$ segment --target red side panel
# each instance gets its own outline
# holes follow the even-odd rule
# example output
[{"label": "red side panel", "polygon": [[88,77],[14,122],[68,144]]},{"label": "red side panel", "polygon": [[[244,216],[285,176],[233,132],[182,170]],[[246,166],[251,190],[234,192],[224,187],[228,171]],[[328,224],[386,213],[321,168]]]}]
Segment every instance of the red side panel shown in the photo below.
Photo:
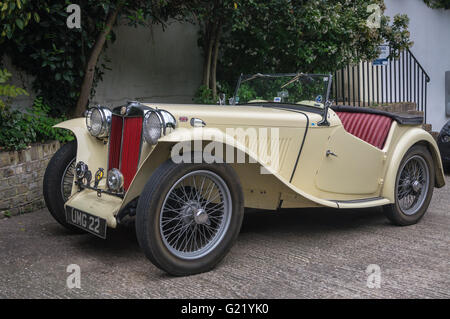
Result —
[{"label": "red side panel", "polygon": [[382,149],[385,143],[392,123],[392,119],[386,116],[376,114],[343,112],[336,112],[340,119],[346,131],[355,136],[378,148]]},{"label": "red side panel", "polygon": [[127,190],[129,186],[137,171],[138,164],[139,160],[141,141],[141,137],[143,120],[142,117],[130,117],[128,118],[124,118],[123,139],[122,146],[120,170],[124,177],[124,189]]},{"label": "red side panel", "polygon": [[120,154],[122,134],[123,121],[121,117],[114,115],[112,116],[111,131],[109,142],[109,153],[108,168],[110,169],[115,168],[119,169],[120,159]]}]

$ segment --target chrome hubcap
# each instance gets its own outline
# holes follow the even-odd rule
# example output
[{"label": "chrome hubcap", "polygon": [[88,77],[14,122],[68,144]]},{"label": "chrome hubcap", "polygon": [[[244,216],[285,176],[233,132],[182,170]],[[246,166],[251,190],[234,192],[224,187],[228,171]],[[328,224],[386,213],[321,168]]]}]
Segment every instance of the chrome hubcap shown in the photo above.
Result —
[{"label": "chrome hubcap", "polygon": [[412,184],[412,187],[413,191],[417,193],[418,192],[419,192],[422,187],[421,183],[420,182],[416,180],[416,182],[415,180]]},{"label": "chrome hubcap", "polygon": [[198,170],[185,175],[173,185],[165,197],[160,214],[160,231],[164,245],[174,255],[183,259],[198,259],[210,253],[221,241],[227,232],[231,218],[232,208],[231,194],[226,183],[219,175],[207,170]]},{"label": "chrome hubcap", "polygon": [[398,204],[402,212],[407,215],[412,215],[418,212],[418,211],[422,206],[425,201],[430,185],[429,184],[429,171],[428,166],[424,159],[420,156],[416,155],[406,161],[401,168],[399,177],[397,182],[396,193]]},{"label": "chrome hubcap", "polygon": [[194,215],[194,219],[197,224],[210,224],[208,215],[204,209],[201,208],[197,210]]}]

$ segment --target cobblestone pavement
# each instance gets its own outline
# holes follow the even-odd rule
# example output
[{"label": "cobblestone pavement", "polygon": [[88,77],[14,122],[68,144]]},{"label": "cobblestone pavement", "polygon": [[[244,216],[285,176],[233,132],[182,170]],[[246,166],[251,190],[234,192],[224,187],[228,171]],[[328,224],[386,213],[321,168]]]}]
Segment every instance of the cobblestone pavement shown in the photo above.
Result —
[{"label": "cobblestone pavement", "polygon": [[[418,298],[425,297],[450,298],[450,177],[446,176],[448,185],[442,189],[436,189],[431,205],[426,215],[419,224],[407,227],[396,227],[388,223],[379,208],[359,210],[309,209],[283,211],[279,213],[256,212],[247,214],[238,241],[230,253],[216,269],[208,273],[187,277],[177,278],[169,276],[155,267],[144,257],[137,243],[132,226],[110,231],[107,240],[98,239],[90,235],[70,235],[52,219],[47,211],[43,210],[0,221],[0,298],[176,298],[346,298]],[[66,285],[67,274],[66,269],[69,264],[78,264],[81,268],[81,289],[68,289]],[[378,264],[381,269],[381,288],[368,288],[366,269],[369,264]]]}]

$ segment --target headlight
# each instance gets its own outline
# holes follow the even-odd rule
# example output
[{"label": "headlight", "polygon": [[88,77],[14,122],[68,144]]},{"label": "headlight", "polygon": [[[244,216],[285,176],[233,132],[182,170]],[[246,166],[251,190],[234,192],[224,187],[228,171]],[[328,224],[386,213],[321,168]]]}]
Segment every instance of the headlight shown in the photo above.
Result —
[{"label": "headlight", "polygon": [[162,121],[158,113],[153,111],[146,113],[144,120],[143,129],[144,140],[145,138],[146,142],[152,145],[155,145],[161,136],[162,134]]},{"label": "headlight", "polygon": [[109,189],[114,191],[118,191],[123,187],[124,183],[124,179],[123,175],[118,169],[114,168],[108,172],[107,179],[107,185]]},{"label": "headlight", "polygon": [[99,106],[95,107],[89,109],[86,116],[86,124],[87,128],[91,135],[99,138],[103,138],[108,136],[110,132],[112,112],[108,108]]},{"label": "headlight", "polygon": [[172,114],[166,111],[162,110],[156,110],[147,112],[144,118],[143,129],[143,133],[145,141],[151,145],[155,145],[162,136],[169,133],[168,129],[174,129],[176,126],[176,121]]}]

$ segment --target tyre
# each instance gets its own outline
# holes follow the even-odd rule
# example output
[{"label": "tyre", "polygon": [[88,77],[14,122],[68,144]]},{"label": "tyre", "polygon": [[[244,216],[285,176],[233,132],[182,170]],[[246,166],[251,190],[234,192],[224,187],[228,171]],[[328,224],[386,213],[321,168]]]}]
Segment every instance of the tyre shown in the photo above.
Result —
[{"label": "tyre", "polygon": [[148,181],[139,199],[136,218],[136,233],[139,244],[148,259],[153,262],[156,266],[170,274],[177,276],[190,275],[209,271],[223,259],[236,240],[241,228],[244,212],[243,204],[244,199],[238,176],[228,164],[176,164],[170,159],[158,167]]},{"label": "tyre", "polygon": [[382,207],[387,218],[395,225],[404,226],[415,224],[423,217],[427,210],[431,200],[435,181],[435,175],[433,159],[430,153],[426,147],[422,145],[416,145],[409,149],[401,161],[396,177],[395,192],[395,203]]},{"label": "tyre", "polygon": [[44,175],[43,186],[43,194],[46,205],[50,213],[57,222],[73,233],[84,233],[84,231],[66,222],[64,205],[71,193],[75,171],[77,146],[76,141],[73,141],[64,145],[54,154],[47,167]]}]

